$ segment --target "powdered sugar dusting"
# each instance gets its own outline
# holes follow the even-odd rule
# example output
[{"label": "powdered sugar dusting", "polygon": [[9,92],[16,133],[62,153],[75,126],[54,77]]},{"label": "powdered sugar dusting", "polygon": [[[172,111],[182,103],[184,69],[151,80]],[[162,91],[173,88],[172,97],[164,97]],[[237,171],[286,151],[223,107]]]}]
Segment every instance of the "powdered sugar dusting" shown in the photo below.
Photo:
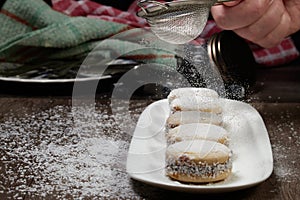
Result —
[{"label": "powdered sugar dusting", "polygon": [[[286,123],[280,123],[277,121],[275,121],[277,129],[274,130],[274,134],[272,138],[274,142],[273,142],[272,146],[274,157],[274,173],[277,179],[283,181],[287,182],[291,182],[294,180],[299,178],[300,174],[297,165],[299,161],[299,155],[291,152],[299,152],[300,145],[299,130],[294,129],[294,123],[288,119],[288,115],[282,115],[287,119]],[[288,138],[288,140],[282,140],[281,137]]]},{"label": "powdered sugar dusting", "polygon": [[[47,197],[61,199],[68,198],[83,199],[89,197],[96,197],[100,199],[125,199],[130,192],[131,199],[138,198],[140,195],[135,194],[130,180],[126,172],[125,164],[131,137],[122,131],[119,125],[121,120],[126,124],[134,124],[132,119],[123,119],[117,114],[113,115],[104,110],[97,110],[91,114],[87,108],[78,108],[73,112],[71,106],[57,106],[39,113],[28,114],[23,117],[16,117],[7,115],[4,117],[5,121],[0,123],[0,159],[3,164],[0,168],[1,173],[0,184],[0,190],[9,196],[13,199],[22,199],[26,196],[43,198]],[[80,113],[80,118],[73,116],[76,112]],[[137,119],[139,115],[132,115],[133,119]],[[119,116],[118,120],[114,119]]]},{"label": "powdered sugar dusting", "polygon": [[299,150],[300,146],[299,121],[300,106],[296,103],[295,106],[288,106],[284,103],[260,104],[254,104],[254,105],[261,113],[267,126],[268,132],[269,133],[272,146],[274,165],[273,175],[276,180],[280,182],[293,182],[299,179],[300,175],[299,166]]}]

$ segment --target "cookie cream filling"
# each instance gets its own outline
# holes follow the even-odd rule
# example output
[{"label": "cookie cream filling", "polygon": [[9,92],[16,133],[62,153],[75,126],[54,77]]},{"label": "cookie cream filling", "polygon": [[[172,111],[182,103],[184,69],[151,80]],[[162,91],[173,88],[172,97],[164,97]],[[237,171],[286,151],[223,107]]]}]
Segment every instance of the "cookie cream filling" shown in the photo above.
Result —
[{"label": "cookie cream filling", "polygon": [[167,173],[176,175],[177,174],[182,174],[193,177],[198,176],[208,178],[213,178],[222,173],[230,171],[232,167],[232,163],[230,158],[227,162],[223,163],[217,163],[209,164],[205,163],[185,162],[167,162],[166,169]]}]

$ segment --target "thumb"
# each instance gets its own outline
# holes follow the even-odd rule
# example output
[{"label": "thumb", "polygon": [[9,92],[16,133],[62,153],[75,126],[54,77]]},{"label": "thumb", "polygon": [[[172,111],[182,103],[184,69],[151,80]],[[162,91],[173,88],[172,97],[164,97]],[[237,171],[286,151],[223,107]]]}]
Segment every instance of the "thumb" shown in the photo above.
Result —
[{"label": "thumb", "polygon": [[230,7],[234,6],[240,3],[242,0],[232,0],[234,1],[224,2],[223,5]]}]

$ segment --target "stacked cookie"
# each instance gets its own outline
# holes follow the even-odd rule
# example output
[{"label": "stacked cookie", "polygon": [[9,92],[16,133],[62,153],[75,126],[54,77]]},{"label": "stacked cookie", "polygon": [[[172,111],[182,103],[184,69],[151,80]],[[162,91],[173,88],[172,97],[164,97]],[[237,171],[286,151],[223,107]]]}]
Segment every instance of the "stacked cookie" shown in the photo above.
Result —
[{"label": "stacked cookie", "polygon": [[205,88],[179,88],[170,92],[168,99],[171,112],[166,122],[166,138],[168,146],[166,152],[166,174],[171,178],[182,182],[197,183],[204,183],[220,181],[228,177],[231,172],[232,167],[231,158],[231,151],[228,147],[228,132],[222,126],[222,107],[220,103],[219,97],[217,92],[213,90]]}]

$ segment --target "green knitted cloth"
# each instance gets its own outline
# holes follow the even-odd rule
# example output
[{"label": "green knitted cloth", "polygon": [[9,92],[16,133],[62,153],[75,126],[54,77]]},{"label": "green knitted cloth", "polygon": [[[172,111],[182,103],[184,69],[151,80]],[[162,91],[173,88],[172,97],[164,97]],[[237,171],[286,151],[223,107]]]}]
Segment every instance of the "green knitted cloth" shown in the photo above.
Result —
[{"label": "green knitted cloth", "polygon": [[[0,31],[0,62],[5,63],[36,63],[55,60],[78,60],[83,58],[96,47],[99,54],[104,58],[110,57],[112,52],[116,53],[120,56],[129,58],[141,62],[153,62],[165,64],[172,66],[176,66],[176,61],[174,52],[167,50],[163,50],[160,48],[145,48],[145,44],[141,44],[139,38],[142,40],[142,35],[137,36],[135,41],[123,37],[119,38],[114,36],[120,34],[126,35],[126,32],[138,32],[131,29],[128,25],[101,20],[83,17],[71,17],[55,11],[42,0],[7,0],[3,6],[0,13],[0,22],[1,26]],[[0,73],[8,70],[0,67]]]}]

